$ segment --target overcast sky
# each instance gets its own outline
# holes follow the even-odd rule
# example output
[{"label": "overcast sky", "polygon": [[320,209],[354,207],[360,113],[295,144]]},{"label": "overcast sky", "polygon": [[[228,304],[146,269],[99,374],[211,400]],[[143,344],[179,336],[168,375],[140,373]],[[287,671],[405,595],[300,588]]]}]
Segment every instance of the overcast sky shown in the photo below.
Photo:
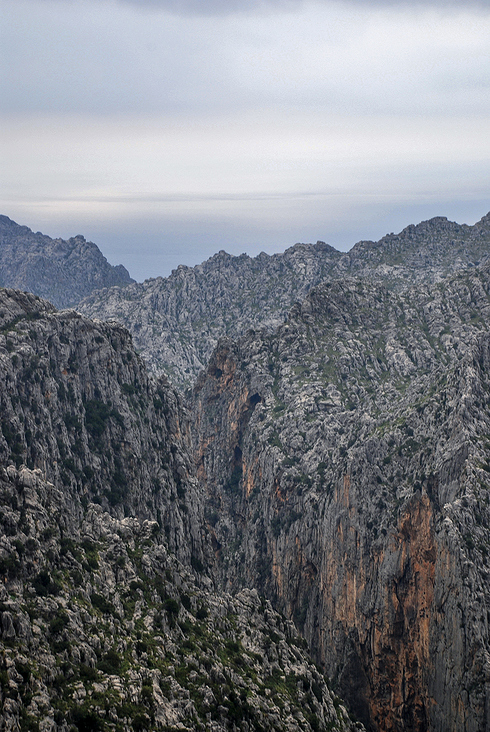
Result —
[{"label": "overcast sky", "polygon": [[66,238],[79,233],[96,242],[112,264],[123,263],[137,280],[168,273],[180,263],[196,264],[222,248],[233,254],[281,251],[298,241],[325,241],[344,251],[360,239],[375,238],[438,214],[469,225],[490,211],[490,1],[445,2],[248,0],[0,0],[1,110],[0,212],[36,231]]}]

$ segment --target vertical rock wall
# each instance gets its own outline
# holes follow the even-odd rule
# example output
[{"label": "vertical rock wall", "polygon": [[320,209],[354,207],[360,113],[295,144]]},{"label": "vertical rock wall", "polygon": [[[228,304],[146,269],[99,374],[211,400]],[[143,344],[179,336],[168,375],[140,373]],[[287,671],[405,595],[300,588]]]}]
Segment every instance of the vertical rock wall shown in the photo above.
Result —
[{"label": "vertical rock wall", "polygon": [[237,344],[223,341],[195,389],[199,474],[208,487],[207,515],[224,586],[234,588],[246,585],[258,587],[302,629],[314,653],[358,717],[374,731],[486,732],[489,726],[490,679],[488,617],[490,605],[489,568],[490,373],[488,321],[488,272],[466,279],[458,279],[441,288],[399,296],[353,281],[319,287],[276,333],[251,332]]}]

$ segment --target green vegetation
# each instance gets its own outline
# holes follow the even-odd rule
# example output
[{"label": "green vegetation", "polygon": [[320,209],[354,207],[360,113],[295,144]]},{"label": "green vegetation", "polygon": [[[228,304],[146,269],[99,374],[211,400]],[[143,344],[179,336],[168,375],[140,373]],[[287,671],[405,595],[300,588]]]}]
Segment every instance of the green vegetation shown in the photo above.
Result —
[{"label": "green vegetation", "polygon": [[111,403],[105,403],[95,398],[84,403],[85,419],[85,425],[88,432],[94,440],[100,439],[105,430],[110,419],[123,427],[124,423],[121,416],[112,406]]}]

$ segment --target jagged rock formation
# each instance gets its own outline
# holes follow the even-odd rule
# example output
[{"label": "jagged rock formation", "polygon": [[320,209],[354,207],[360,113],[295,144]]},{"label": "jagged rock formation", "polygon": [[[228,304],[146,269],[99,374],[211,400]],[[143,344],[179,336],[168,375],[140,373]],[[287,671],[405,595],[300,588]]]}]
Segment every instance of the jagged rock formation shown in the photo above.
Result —
[{"label": "jagged rock formation", "polygon": [[438,282],[457,271],[483,264],[490,257],[490,213],[473,226],[462,225],[449,221],[444,217],[437,217],[419,224],[406,227],[400,234],[390,234],[382,238],[379,242],[363,241],[356,244],[339,262],[339,266],[346,274],[360,276],[369,279],[382,281],[384,285],[399,291],[415,284],[428,284]]},{"label": "jagged rock formation", "polygon": [[276,613],[255,591],[244,591],[233,597],[212,592],[210,587],[196,587],[195,577],[157,540],[158,524],[131,518],[116,519],[93,503],[75,512],[73,498],[42,479],[41,471],[11,466],[0,469],[0,566],[2,577],[0,588],[0,730],[97,732],[107,730],[126,732],[161,730],[167,731],[283,730],[291,732],[327,730],[353,731],[362,727],[351,722],[340,700],[328,688],[325,679],[308,658],[292,624]]},{"label": "jagged rock formation", "polygon": [[[106,729],[313,730],[354,728],[318,673],[298,650],[291,621],[304,633],[311,651],[351,710],[375,732],[486,732],[490,727],[490,329],[490,268],[488,264],[490,216],[470,228],[438,218],[341,254],[324,244],[295,246],[283,255],[236,258],[222,252],[197,268],[180,267],[168,278],[101,292],[82,305],[87,312],[126,321],[155,372],[165,362],[176,383],[187,387],[222,334],[245,337],[221,340],[186,407],[165,378],[151,379],[126,330],[115,323],[94,322],[74,311],[60,312],[32,295],[0,290],[0,523],[3,529],[0,549],[3,668],[0,672],[5,729],[69,730]],[[285,621],[260,600],[255,589],[287,616]],[[454,278],[442,279],[464,266],[470,269]]]},{"label": "jagged rock formation", "polygon": [[309,659],[293,625],[251,590],[232,596],[215,591],[204,566],[210,555],[202,514],[203,502],[190,457],[188,418],[178,398],[164,378],[153,382],[134,350],[129,333],[116,324],[95,323],[72,311],[57,312],[50,304],[23,292],[0,290],[0,730],[11,732],[76,732],[159,730],[166,732],[205,730],[212,732],[266,730],[354,732],[363,728],[350,720],[341,700],[330,691],[325,678]]},{"label": "jagged rock formation", "polygon": [[47,299],[59,307],[69,307],[75,305],[94,290],[106,287],[126,285],[134,281],[122,265],[111,266],[95,244],[86,241],[83,236],[77,236],[66,241],[61,239],[53,239],[39,232],[33,233],[27,226],[20,226],[5,216],[0,216],[0,287],[15,288],[33,293]]},{"label": "jagged rock formation", "polygon": [[199,501],[185,498],[188,491],[197,492],[188,449],[190,439],[188,420],[179,399],[164,378],[157,381],[149,379],[145,365],[135,352],[129,332],[117,324],[95,323],[73,311],[57,311],[49,304],[32,295],[0,289],[0,461],[40,469],[47,480],[85,502],[97,502],[118,516],[135,515],[142,519],[156,519],[165,531],[170,548],[184,561],[203,561]]},{"label": "jagged rock formation", "polygon": [[441,217],[405,229],[398,235],[389,235],[377,242],[359,242],[350,252],[342,254],[326,244],[298,244],[281,254],[270,256],[263,253],[253,259],[245,255],[234,257],[221,252],[202,264],[192,268],[181,266],[168,277],[151,280],[122,289],[114,288],[93,294],[79,305],[80,310],[91,317],[118,320],[132,332],[136,345],[155,373],[165,372],[178,387],[185,388],[192,386],[198,374],[206,365],[219,338],[223,336],[239,337],[250,327],[274,327],[284,321],[290,308],[325,278],[336,279],[355,274],[383,283],[392,289],[401,290],[416,282],[436,282],[460,269],[478,264],[490,255],[490,214],[473,226],[459,225]]},{"label": "jagged rock formation", "polygon": [[239,335],[253,324],[274,327],[283,321],[292,303],[303,298],[312,286],[330,274],[333,266],[341,254],[327,245],[319,242],[315,245],[298,244],[283,253],[270,256],[263,253],[254,258],[244,255],[234,257],[222,251],[196,267],[179,266],[168,278],[151,279],[124,289],[114,288],[102,291],[86,299],[78,305],[79,310],[90,317],[116,320],[126,326],[133,334],[136,346],[154,373],[165,372],[176,385],[186,388],[192,385],[200,372],[206,365],[219,338],[224,335]]},{"label": "jagged rock formation", "polygon": [[379,285],[352,279],[321,285],[292,310],[289,320],[273,333],[255,329],[238,342],[222,340],[195,389],[198,475],[208,491],[207,518],[226,588],[256,587],[303,630],[311,649],[359,718],[371,729],[380,731],[485,732],[490,728],[490,532],[490,270],[487,266],[445,282],[396,294]]}]

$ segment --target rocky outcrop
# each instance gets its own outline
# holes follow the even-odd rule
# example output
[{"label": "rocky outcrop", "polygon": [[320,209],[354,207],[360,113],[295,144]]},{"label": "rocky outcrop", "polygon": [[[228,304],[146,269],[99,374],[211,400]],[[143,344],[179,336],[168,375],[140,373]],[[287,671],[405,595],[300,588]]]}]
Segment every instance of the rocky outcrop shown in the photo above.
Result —
[{"label": "rocky outcrop", "polygon": [[382,238],[379,242],[363,241],[356,244],[340,261],[339,268],[349,274],[382,281],[384,285],[399,291],[415,284],[439,282],[457,271],[477,266],[488,260],[490,253],[490,213],[472,226],[462,225],[449,221],[444,217],[437,217],[416,225],[410,225],[398,234],[390,234]]},{"label": "rocky outcrop", "polygon": [[32,295],[8,290],[0,290],[0,460],[2,464],[26,465],[30,469],[39,469],[48,481],[84,503],[96,502],[120,518],[129,515],[158,521],[171,549],[184,561],[204,562],[198,489],[189,456],[190,437],[188,419],[179,398],[164,379],[154,381],[148,377],[146,367],[135,351],[129,333],[117,324],[95,323],[73,311],[58,312],[49,304]]},{"label": "rocky outcrop", "polygon": [[182,403],[165,379],[152,380],[134,350],[129,333],[116,324],[95,323],[72,311],[57,312],[53,306],[30,294],[0,290],[0,730],[71,732],[162,730],[207,730],[211,732],[266,730],[354,732],[363,726],[351,721],[345,707],[306,653],[306,644],[294,627],[252,588],[232,596],[216,590],[206,568],[212,552],[204,526],[202,496],[190,456],[189,420]]},{"label": "rocky outcrop", "polygon": [[[341,702],[330,694],[323,672],[354,714],[375,732],[486,732],[490,725],[490,533],[490,267],[486,265],[489,217],[470,228],[436,219],[374,243],[362,242],[345,256],[324,245],[297,245],[283,255],[234,258],[222,252],[197,269],[179,268],[168,278],[107,292],[107,315],[126,317],[157,372],[164,359],[180,385],[186,386],[222,333],[246,335],[238,340],[221,339],[186,406],[165,378],[151,379],[126,330],[116,323],[100,323],[73,311],[61,312],[26,292],[0,291],[0,539],[2,662],[0,673],[5,729],[125,729],[294,730],[353,729]],[[300,652],[292,622],[306,637],[318,669]],[[454,278],[440,279],[463,266],[468,269]]]},{"label": "rocky outcrop", "polygon": [[198,477],[207,486],[208,504],[206,514],[224,587],[256,587],[302,629],[314,654],[358,717],[372,730],[485,732],[490,726],[489,552],[490,492],[489,469],[490,269],[478,267],[472,274],[398,294],[377,285],[351,279],[318,286],[274,333],[256,329],[238,342],[222,341],[195,389]]},{"label": "rocky outcrop", "polygon": [[93,294],[77,307],[91,317],[117,320],[132,332],[136,345],[155,373],[165,372],[176,385],[184,389],[192,386],[200,371],[205,367],[220,336],[240,337],[251,327],[273,328],[284,322],[291,307],[324,279],[339,279],[354,275],[382,283],[391,289],[401,291],[416,283],[434,283],[466,267],[473,267],[484,261],[490,255],[490,217],[486,216],[474,226],[459,225],[441,217],[405,229],[398,235],[391,234],[376,242],[359,242],[349,253],[341,253],[326,244],[297,244],[283,253],[270,256],[263,253],[253,259],[245,255],[234,257],[221,252],[202,264],[192,268],[181,266],[168,277],[151,280],[122,289],[114,288]]},{"label": "rocky outcrop", "polygon": [[303,298],[312,286],[328,276],[341,253],[320,242],[315,245],[298,244],[283,253],[270,256],[262,253],[254,259],[244,254],[236,258],[222,251],[196,267],[179,266],[168,278],[152,279],[123,289],[113,288],[93,295],[78,305],[80,311],[91,317],[117,320],[131,330],[137,347],[154,373],[165,372],[174,384],[182,388],[191,387],[199,373],[206,365],[219,338],[224,335],[240,335],[253,323],[273,328],[283,321],[292,303]]},{"label": "rocky outcrop", "polygon": [[54,240],[40,232],[35,233],[25,226],[20,226],[5,216],[0,216],[0,286],[28,291],[47,299],[59,307],[69,307],[74,305],[93,291],[104,287],[123,286],[133,282],[123,265],[111,266],[94,243],[86,241],[83,236],[79,235],[66,241],[58,238]]},{"label": "rocky outcrop", "polygon": [[194,574],[177,560],[158,539],[158,524],[133,517],[116,518],[92,502],[76,511],[73,497],[44,480],[40,470],[10,467],[0,469],[0,567],[2,578],[0,586],[0,730],[100,731],[205,730],[212,732],[259,729],[313,732],[333,729],[346,732],[362,729],[350,720],[342,703],[328,688],[326,680],[304,652],[304,640],[298,637],[295,628],[254,591],[243,591],[234,596],[213,592],[210,581],[197,587]]},{"label": "rocky outcrop", "polygon": [[398,234],[387,235],[378,242],[361,241],[345,254],[326,244],[297,244],[281,254],[234,257],[222,251],[196,267],[179,266],[168,278],[150,279],[141,284],[134,283],[123,266],[111,267],[95,245],[78,236],[67,241],[55,240],[16,224],[5,216],[0,217],[0,285],[29,291],[48,299],[59,307],[76,306],[86,315],[104,320],[116,320],[132,332],[137,347],[154,373],[167,375],[177,387],[185,389],[192,386],[200,371],[204,369],[221,336],[239,337],[250,327],[276,327],[284,321],[290,308],[324,279],[337,279],[354,275],[380,282],[398,292],[414,284],[437,282],[461,269],[477,266],[488,258],[490,251],[490,214],[473,226],[461,225],[440,217],[408,227]]}]

